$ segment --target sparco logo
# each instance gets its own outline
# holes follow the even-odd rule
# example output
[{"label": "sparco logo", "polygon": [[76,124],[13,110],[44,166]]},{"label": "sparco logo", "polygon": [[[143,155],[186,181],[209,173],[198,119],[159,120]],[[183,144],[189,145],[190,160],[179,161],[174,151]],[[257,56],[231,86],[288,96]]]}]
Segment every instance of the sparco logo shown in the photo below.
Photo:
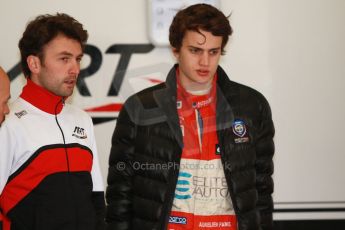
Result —
[{"label": "sparco logo", "polygon": [[169,223],[180,224],[186,225],[187,223],[187,218],[183,217],[174,216],[170,216],[169,219]]}]

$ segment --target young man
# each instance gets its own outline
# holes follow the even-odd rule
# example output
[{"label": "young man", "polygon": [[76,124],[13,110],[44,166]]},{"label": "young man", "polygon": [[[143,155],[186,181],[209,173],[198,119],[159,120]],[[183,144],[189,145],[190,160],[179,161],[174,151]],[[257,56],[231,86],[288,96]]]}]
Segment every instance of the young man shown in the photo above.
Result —
[{"label": "young man", "polygon": [[273,183],[272,179],[274,146],[273,142],[274,128],[268,103],[260,93],[250,88],[231,81],[218,63],[232,30],[226,17],[214,7],[203,4],[197,4],[178,12],[171,25],[169,39],[177,62],[168,75],[165,83],[143,90],[128,99],[120,113],[113,136],[109,164],[108,185],[106,197],[108,204],[106,218],[108,230],[137,229],[175,229],[268,230],[272,229],[272,201]]},{"label": "young man", "polygon": [[65,14],[41,15],[29,23],[19,43],[22,68],[27,79],[27,83],[18,99],[11,104],[10,113],[3,124],[0,131],[0,201],[1,209],[4,215],[3,226],[4,230],[21,229],[33,230],[44,229],[87,230],[103,229],[104,225],[104,194],[91,118],[83,111],[65,103],[66,98],[72,95],[80,69],[80,64],[83,54],[83,47],[87,40],[88,34],[81,24],[73,18]]},{"label": "young man", "polygon": [[10,81],[5,71],[0,67],[0,127],[3,121],[4,121],[5,115],[9,113],[8,101],[10,97]]}]

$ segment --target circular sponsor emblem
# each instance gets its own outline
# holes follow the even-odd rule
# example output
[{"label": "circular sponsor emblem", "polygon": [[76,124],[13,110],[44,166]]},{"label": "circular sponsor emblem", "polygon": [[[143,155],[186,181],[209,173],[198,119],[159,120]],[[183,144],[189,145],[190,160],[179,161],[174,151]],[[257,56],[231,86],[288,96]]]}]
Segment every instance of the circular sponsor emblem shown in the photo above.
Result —
[{"label": "circular sponsor emblem", "polygon": [[243,137],[246,133],[246,128],[245,123],[241,120],[236,120],[233,122],[232,129],[234,134],[240,137]]}]

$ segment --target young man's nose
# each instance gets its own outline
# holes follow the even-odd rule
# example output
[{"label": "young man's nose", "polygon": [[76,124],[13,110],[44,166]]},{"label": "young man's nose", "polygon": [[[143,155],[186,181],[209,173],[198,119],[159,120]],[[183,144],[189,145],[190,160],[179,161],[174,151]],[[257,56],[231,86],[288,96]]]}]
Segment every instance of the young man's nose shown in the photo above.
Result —
[{"label": "young man's nose", "polygon": [[78,74],[79,76],[80,70],[80,63],[78,61],[74,61],[71,65],[69,72],[69,73],[77,76]]},{"label": "young man's nose", "polygon": [[205,52],[201,55],[200,60],[200,65],[204,66],[208,66],[209,64],[209,54],[206,52]]}]

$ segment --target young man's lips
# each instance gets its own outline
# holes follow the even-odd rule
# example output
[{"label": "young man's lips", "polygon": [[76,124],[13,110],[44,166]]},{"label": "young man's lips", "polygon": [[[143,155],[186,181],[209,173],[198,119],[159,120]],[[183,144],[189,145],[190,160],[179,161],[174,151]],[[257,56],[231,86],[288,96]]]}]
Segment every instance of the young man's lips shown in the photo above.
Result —
[{"label": "young man's lips", "polygon": [[197,70],[198,75],[203,76],[207,76],[209,73],[209,71],[207,70]]},{"label": "young man's lips", "polygon": [[76,82],[76,80],[67,80],[63,82],[71,86],[74,86]]}]

